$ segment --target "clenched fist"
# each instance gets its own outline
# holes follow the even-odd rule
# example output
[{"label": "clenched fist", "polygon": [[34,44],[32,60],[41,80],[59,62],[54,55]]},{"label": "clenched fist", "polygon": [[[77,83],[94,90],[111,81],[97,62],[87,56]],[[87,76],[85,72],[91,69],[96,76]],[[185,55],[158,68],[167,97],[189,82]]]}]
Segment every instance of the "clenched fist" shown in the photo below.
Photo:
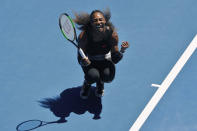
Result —
[{"label": "clenched fist", "polygon": [[123,41],[121,47],[120,52],[123,53],[124,53],[127,48],[129,48],[129,43],[127,41]]},{"label": "clenched fist", "polygon": [[91,64],[91,61],[86,57],[87,58],[83,58],[81,61],[81,65],[83,66],[87,66]]}]

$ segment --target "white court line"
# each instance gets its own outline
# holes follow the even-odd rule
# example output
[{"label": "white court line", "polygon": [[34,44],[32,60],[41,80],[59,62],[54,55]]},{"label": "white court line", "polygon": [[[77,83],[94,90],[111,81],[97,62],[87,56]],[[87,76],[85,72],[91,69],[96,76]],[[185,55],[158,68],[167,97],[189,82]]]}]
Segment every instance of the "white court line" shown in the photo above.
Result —
[{"label": "white court line", "polygon": [[153,96],[146,106],[137,119],[130,129],[130,131],[139,131],[141,127],[144,123],[153,110],[165,93],[166,91],[174,80],[185,64],[190,57],[194,52],[197,47],[197,35],[196,35],[190,44],[184,52],[177,62],[171,70],[170,72],[164,80],[161,85],[156,84],[152,84],[152,86],[157,87],[158,87],[158,89]]}]

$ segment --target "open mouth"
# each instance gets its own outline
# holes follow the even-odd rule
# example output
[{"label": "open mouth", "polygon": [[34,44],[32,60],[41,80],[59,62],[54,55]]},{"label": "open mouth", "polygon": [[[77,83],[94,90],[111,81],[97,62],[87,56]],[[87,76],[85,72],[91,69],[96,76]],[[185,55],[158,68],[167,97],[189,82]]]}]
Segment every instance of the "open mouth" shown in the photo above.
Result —
[{"label": "open mouth", "polygon": [[104,27],[104,24],[98,24],[100,25],[96,25],[96,29],[99,29]]}]

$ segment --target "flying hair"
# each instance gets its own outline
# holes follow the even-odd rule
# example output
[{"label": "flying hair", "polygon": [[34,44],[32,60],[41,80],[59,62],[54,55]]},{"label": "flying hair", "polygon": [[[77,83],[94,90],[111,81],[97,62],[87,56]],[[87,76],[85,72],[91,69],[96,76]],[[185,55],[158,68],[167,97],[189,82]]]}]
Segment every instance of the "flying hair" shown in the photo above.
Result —
[{"label": "flying hair", "polygon": [[93,10],[90,14],[82,12],[80,13],[74,13],[75,17],[74,21],[78,26],[77,28],[84,31],[85,30],[89,30],[91,27],[91,21],[94,13],[98,12],[102,14],[105,18],[106,22],[106,26],[108,26],[113,30],[114,30],[114,26],[110,20],[111,16],[111,12],[110,12],[109,8],[105,9],[104,11],[98,10]]}]

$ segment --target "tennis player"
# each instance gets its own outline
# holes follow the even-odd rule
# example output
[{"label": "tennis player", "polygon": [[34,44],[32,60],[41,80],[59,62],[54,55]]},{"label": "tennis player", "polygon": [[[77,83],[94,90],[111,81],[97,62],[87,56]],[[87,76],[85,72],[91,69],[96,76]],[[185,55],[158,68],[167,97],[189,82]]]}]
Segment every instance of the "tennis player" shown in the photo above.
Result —
[{"label": "tennis player", "polygon": [[95,93],[97,97],[102,97],[104,94],[104,83],[109,83],[114,79],[115,73],[115,64],[116,64],[123,58],[123,54],[128,47],[129,47],[129,43],[126,41],[122,42],[121,48],[119,51],[118,44],[118,35],[113,25],[110,21],[111,14],[109,10],[103,11],[97,10],[93,10],[90,15],[86,13],[83,13],[75,14],[75,18],[74,20],[78,27],[82,32],[80,34],[78,38],[79,47],[83,50],[87,57],[86,58],[82,58],[78,52],[78,61],[82,68],[85,75],[84,76],[85,79],[80,93],[81,98],[86,99],[87,99],[89,94],[89,90],[91,86],[91,84],[96,83],[96,88]]}]

